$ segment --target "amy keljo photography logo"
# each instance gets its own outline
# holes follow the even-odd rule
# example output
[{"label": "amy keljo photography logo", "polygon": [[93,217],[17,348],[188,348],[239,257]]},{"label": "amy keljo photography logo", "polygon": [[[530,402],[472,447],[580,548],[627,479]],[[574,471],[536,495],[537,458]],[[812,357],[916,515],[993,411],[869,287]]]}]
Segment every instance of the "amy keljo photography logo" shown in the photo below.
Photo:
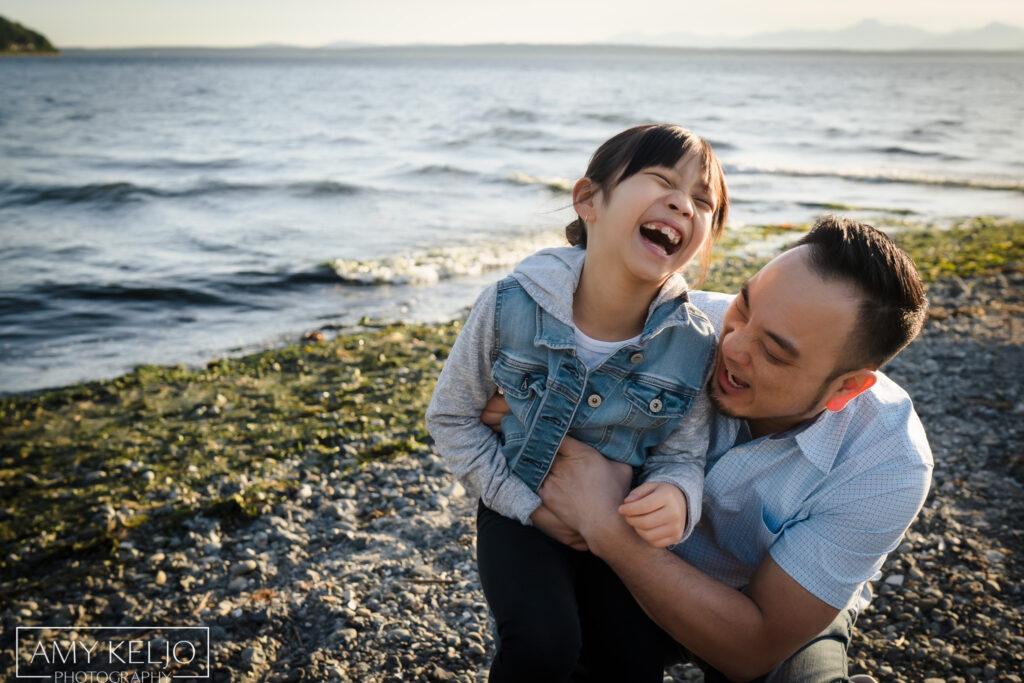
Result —
[{"label": "amy keljo photography logo", "polygon": [[168,683],[181,679],[208,679],[210,675],[209,627],[198,627],[41,626],[16,628],[16,679],[46,679],[61,683]]}]

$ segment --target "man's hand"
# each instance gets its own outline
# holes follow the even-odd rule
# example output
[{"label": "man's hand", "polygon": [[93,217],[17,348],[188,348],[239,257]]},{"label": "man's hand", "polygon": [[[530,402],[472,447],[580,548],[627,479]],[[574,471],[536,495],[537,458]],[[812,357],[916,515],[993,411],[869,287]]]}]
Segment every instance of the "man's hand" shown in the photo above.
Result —
[{"label": "man's hand", "polygon": [[579,532],[593,551],[593,540],[590,534],[611,530],[619,525],[629,531],[615,510],[624,498],[633,470],[627,465],[611,461],[590,446],[567,436],[563,441],[553,465],[539,492],[545,506],[567,526]]},{"label": "man's hand", "polygon": [[662,548],[680,542],[686,529],[687,513],[686,498],[682,491],[674,485],[663,482],[647,482],[632,490],[626,498],[624,503],[618,507],[618,511],[638,535],[654,547]]},{"label": "man's hand", "polygon": [[578,551],[587,551],[588,547],[582,536],[563,522],[548,508],[542,504],[531,515],[531,520],[534,526],[550,537]]},{"label": "man's hand", "polygon": [[509,406],[502,394],[496,392],[488,401],[484,407],[480,417],[481,421],[493,431],[499,434],[502,432],[501,425],[501,420],[510,410]]}]

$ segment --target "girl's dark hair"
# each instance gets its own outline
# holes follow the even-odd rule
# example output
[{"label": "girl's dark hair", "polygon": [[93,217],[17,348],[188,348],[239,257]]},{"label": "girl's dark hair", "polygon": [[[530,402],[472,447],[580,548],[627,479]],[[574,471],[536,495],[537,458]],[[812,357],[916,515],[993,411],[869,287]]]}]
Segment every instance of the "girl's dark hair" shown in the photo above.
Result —
[{"label": "girl's dark hair", "polygon": [[[617,134],[602,144],[595,152],[590,161],[585,176],[604,196],[606,201],[615,187],[628,178],[646,168],[657,166],[673,167],[685,156],[695,153],[701,162],[705,182],[717,197],[718,203],[713,215],[710,238],[701,251],[700,270],[695,285],[702,283],[710,266],[711,247],[721,237],[728,212],[728,191],[721,166],[710,144],[690,130],[672,124],[652,124],[633,127]],[[565,228],[566,237],[571,245],[586,247],[587,237],[585,222],[579,216]]]}]

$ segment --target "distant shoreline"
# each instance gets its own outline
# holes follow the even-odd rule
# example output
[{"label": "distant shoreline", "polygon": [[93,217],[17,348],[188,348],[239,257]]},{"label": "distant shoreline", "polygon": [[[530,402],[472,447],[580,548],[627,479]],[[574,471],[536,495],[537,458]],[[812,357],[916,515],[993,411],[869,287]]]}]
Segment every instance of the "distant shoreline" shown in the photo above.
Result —
[{"label": "distant shoreline", "polygon": [[417,44],[401,45],[315,47],[283,46],[212,47],[206,46],[147,46],[104,48],[67,47],[60,50],[62,56],[216,57],[337,58],[384,56],[399,57],[412,55],[419,56],[451,57],[467,55],[478,56],[532,55],[541,56],[552,54],[609,57],[628,55],[722,54],[811,55],[816,54],[908,56],[1024,56],[1024,48],[1015,50],[986,49],[926,49],[912,48],[892,50],[875,50],[848,48],[821,49],[811,48],[726,47],[722,48],[619,44],[614,43],[565,44],[488,43],[486,44],[452,45]]},{"label": "distant shoreline", "polygon": [[27,51],[0,51],[0,58],[33,58],[42,57],[53,58],[62,56],[62,52],[36,51],[29,52]]}]

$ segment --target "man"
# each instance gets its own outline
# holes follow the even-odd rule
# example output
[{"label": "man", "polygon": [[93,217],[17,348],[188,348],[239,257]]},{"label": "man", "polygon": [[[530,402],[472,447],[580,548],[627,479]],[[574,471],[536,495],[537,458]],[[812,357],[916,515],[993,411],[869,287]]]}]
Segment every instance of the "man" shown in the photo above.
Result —
[{"label": "man", "polygon": [[540,493],[544,504],[615,571],[650,617],[677,642],[709,667],[708,680],[847,681],[846,653],[853,622],[870,597],[866,583],[896,546],[924,502],[930,482],[933,458],[907,393],[877,370],[916,336],[925,318],[926,298],[913,261],[883,234],[869,226],[833,217],[821,220],[794,248],[775,258],[745,284],[737,297],[694,292],[691,300],[710,316],[721,336],[708,390],[721,416],[715,419],[705,472],[703,516],[690,538],[669,552],[644,543],[622,516],[643,514],[644,499],[622,502],[629,483],[629,470],[568,437]]}]

